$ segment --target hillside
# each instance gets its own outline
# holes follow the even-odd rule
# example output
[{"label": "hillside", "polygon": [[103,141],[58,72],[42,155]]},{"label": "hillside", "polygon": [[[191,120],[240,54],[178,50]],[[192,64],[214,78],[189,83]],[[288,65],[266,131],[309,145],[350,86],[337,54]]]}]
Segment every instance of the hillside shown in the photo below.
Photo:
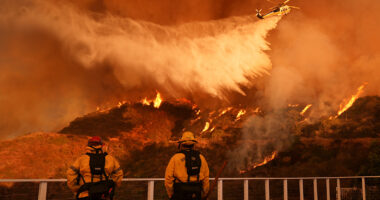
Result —
[{"label": "hillside", "polygon": [[[199,143],[198,147],[209,160],[212,176],[224,160],[231,160],[231,153],[241,146],[250,143],[252,147],[266,142],[265,149],[273,149],[272,138],[244,138],[243,127],[248,116],[253,114],[266,115],[258,110],[246,110],[249,114],[237,116],[239,109],[231,108],[212,113],[208,112],[201,112],[188,102],[164,102],[159,109],[139,103],[126,104],[104,111],[95,112],[76,119],[68,126],[62,129],[61,133],[34,133],[11,140],[0,141],[0,158],[7,161],[0,167],[0,178],[63,178],[68,167],[84,150],[88,135],[100,135],[104,137],[107,144],[108,151],[119,159],[128,177],[162,177],[167,163],[170,157],[177,149],[175,142],[178,138],[182,129],[191,130],[198,133]],[[266,165],[252,168],[250,161],[258,161],[264,158],[259,157],[247,161],[244,173],[236,169],[236,165],[232,160],[225,172],[225,176],[327,176],[369,174],[365,170],[370,170],[368,166],[372,165],[368,159],[371,153],[378,153],[376,147],[379,141],[380,119],[380,97],[365,97],[357,100],[354,105],[339,117],[334,119],[323,119],[312,124],[296,123],[295,129],[301,130],[301,134],[292,136],[290,145],[278,152],[275,158]],[[205,122],[213,120],[208,127],[204,127]],[[286,113],[292,113],[294,109],[289,109]],[[295,120],[303,120],[297,116]],[[372,171],[371,174],[380,174]],[[258,154],[252,154],[252,158]]]}]

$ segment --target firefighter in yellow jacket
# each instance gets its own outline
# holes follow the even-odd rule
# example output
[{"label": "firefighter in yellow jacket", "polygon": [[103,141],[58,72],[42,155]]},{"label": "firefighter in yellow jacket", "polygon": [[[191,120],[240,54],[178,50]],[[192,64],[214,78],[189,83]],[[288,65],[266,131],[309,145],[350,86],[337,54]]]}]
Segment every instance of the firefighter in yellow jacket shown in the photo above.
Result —
[{"label": "firefighter in yellow jacket", "polygon": [[67,171],[67,182],[68,186],[76,195],[76,199],[85,200],[93,200],[112,199],[115,188],[121,185],[123,174],[123,172],[117,160],[103,151],[103,143],[100,137],[94,136],[88,140],[88,145],[86,148],[86,154],[79,157]]},{"label": "firefighter in yellow jacket", "polygon": [[208,165],[205,158],[198,151],[194,150],[194,146],[197,142],[194,137],[193,133],[189,132],[184,132],[181,139],[179,141],[179,150],[170,160],[165,173],[165,185],[168,195],[171,200],[199,200],[207,194],[209,190],[209,170]]}]

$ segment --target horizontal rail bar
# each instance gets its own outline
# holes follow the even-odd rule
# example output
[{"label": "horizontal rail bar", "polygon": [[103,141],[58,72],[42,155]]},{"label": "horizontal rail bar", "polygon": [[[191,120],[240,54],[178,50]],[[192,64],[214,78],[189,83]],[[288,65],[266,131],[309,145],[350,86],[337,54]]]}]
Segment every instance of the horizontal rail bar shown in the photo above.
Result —
[{"label": "horizontal rail bar", "polygon": [[[309,179],[311,180],[316,179],[359,179],[366,178],[364,179],[375,178],[380,178],[380,176],[347,176],[345,177],[245,177],[233,178],[231,177],[219,178],[219,180],[232,181],[254,180],[267,180],[265,179],[274,180],[282,180],[286,179],[290,180]],[[68,180],[66,179],[0,179],[0,182],[65,182]],[[127,182],[132,181],[163,181],[166,179],[162,178],[123,178],[122,180]],[[210,178],[210,180],[214,180],[214,178]]]},{"label": "horizontal rail bar", "polygon": [[[309,179],[311,180],[316,179],[350,179],[369,178],[380,178],[380,176],[349,176],[345,177],[248,177],[244,178],[244,177],[235,178],[231,178],[225,177],[227,178],[218,178],[221,180],[267,180],[265,179],[275,180],[292,179],[290,180]],[[211,177],[210,180],[213,180]]]}]

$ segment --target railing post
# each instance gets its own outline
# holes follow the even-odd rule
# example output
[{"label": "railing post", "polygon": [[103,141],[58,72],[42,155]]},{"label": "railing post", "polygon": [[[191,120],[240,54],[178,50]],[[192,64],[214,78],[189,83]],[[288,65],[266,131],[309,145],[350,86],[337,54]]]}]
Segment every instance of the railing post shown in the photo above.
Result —
[{"label": "railing post", "polygon": [[304,196],[303,185],[303,179],[300,179],[299,182],[299,188],[300,196],[300,200],[304,200]]},{"label": "railing post", "polygon": [[314,200],[318,200],[318,196],[317,185],[317,180],[315,177],[313,181],[314,191]]},{"label": "railing post", "polygon": [[340,180],[338,177],[337,182],[337,186],[336,191],[337,189],[336,195],[337,197],[336,198],[337,200],[341,200],[341,191],[340,184]]},{"label": "railing post", "polygon": [[363,200],[366,200],[366,190],[365,183],[365,179],[366,178],[362,177],[362,194]]},{"label": "railing post", "polygon": [[265,179],[265,198],[266,200],[270,200],[270,192],[269,183],[269,179]]},{"label": "railing post", "polygon": [[327,194],[326,199],[329,200],[330,200],[330,183],[328,177],[326,180],[326,196]]},{"label": "railing post", "polygon": [[283,182],[283,188],[284,200],[288,200],[288,188],[287,179],[284,179]]},{"label": "railing post", "polygon": [[47,190],[47,182],[40,182],[39,187],[38,200],[46,200]]},{"label": "railing post", "polygon": [[245,179],[244,182],[244,200],[249,200],[249,186],[248,183],[249,185],[248,179]]},{"label": "railing post", "polygon": [[217,199],[219,200],[223,200],[223,180],[218,180],[218,194]]},{"label": "railing post", "polygon": [[148,188],[147,197],[148,195],[147,199],[149,200],[153,200],[154,198],[154,180],[150,180],[149,182],[148,180]]}]

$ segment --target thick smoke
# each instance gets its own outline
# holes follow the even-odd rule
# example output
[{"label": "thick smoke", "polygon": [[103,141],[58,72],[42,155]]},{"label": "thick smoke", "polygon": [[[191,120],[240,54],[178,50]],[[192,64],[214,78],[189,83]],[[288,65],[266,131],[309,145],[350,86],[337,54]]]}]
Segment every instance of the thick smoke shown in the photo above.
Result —
[{"label": "thick smoke", "polygon": [[[285,111],[288,104],[296,104],[303,105],[312,104],[311,111],[307,116],[312,122],[319,119],[323,116],[332,116],[336,114],[343,100],[351,97],[360,85],[367,83],[363,95],[379,95],[380,73],[380,55],[379,38],[376,34],[380,31],[380,27],[373,24],[380,19],[380,14],[376,10],[380,9],[380,3],[371,1],[351,1],[301,1],[290,3],[301,7],[301,11],[293,11],[281,21],[269,41],[273,44],[270,54],[273,66],[270,76],[256,84],[259,89],[258,97],[260,105],[268,112],[264,117],[256,116],[251,117],[245,124],[243,135],[244,142],[230,154],[234,165],[238,169],[243,169],[251,164],[260,162],[274,151],[280,151],[290,147],[294,138],[294,117]],[[257,143],[251,144],[255,140],[262,140]]]},{"label": "thick smoke", "polygon": [[[46,1],[3,0],[0,9],[0,114],[0,135],[21,134],[30,131],[54,129],[80,115],[93,110],[96,106],[131,94],[130,89],[137,88],[138,93],[157,88],[180,97],[183,91],[192,92],[203,90],[214,95],[221,95],[221,89],[239,90],[239,84],[254,84],[254,92],[248,89],[243,91],[254,96],[254,103],[271,112],[263,118],[254,116],[246,122],[243,138],[250,142],[252,138],[264,138],[271,143],[267,145],[252,145],[248,141],[235,151],[233,157],[241,159],[235,163],[244,167],[244,161],[249,162],[259,161],[272,151],[285,149],[292,141],[292,127],[287,126],[289,117],[282,111],[288,103],[304,105],[313,104],[309,118],[317,119],[322,115],[334,115],[343,98],[349,98],[362,83],[368,82],[363,95],[379,95],[380,39],[378,35],[380,27],[376,24],[380,18],[380,3],[368,0],[359,1],[351,0],[289,1],[302,9],[286,15],[269,37],[273,50],[269,51],[270,59],[261,51],[269,49],[264,39],[269,30],[274,28],[277,19],[259,22],[252,16],[256,8],[268,8],[273,6],[266,1],[230,0],[223,1],[209,0],[194,0],[174,1],[170,0],[114,1],[91,0],[71,1],[75,6],[68,6],[59,1]],[[270,68],[270,60],[274,64],[269,76],[247,82],[244,70],[251,70],[251,66],[260,66],[249,75],[266,73]],[[218,21],[207,21],[227,17],[249,15],[252,17],[233,17]],[[259,64],[255,56],[264,58]],[[207,22],[192,22],[200,19]],[[198,76],[199,70],[206,72]],[[232,74],[224,79],[225,73]],[[259,27],[262,32],[254,31]]]},{"label": "thick smoke", "polygon": [[[164,26],[148,22],[106,14],[93,13],[60,2],[56,3],[45,1],[23,1],[17,2],[7,1],[0,17],[3,39],[7,41],[3,47],[4,55],[2,71],[3,76],[1,89],[5,90],[2,107],[11,117],[1,123],[0,133],[6,134],[40,130],[50,130],[58,127],[77,116],[93,110],[96,103],[101,103],[118,96],[123,92],[151,83],[164,90],[171,95],[180,97],[185,92],[194,92],[199,90],[219,98],[226,99],[222,91],[230,90],[245,94],[240,88],[241,85],[251,85],[249,79],[266,74],[271,70],[270,58],[263,52],[270,49],[265,39],[267,32],[276,27],[280,17],[276,17],[263,21],[258,21],[254,16],[236,17],[216,21],[196,22],[173,26]],[[17,80],[22,83],[13,85],[11,80]],[[109,85],[109,92],[104,85]]]}]

